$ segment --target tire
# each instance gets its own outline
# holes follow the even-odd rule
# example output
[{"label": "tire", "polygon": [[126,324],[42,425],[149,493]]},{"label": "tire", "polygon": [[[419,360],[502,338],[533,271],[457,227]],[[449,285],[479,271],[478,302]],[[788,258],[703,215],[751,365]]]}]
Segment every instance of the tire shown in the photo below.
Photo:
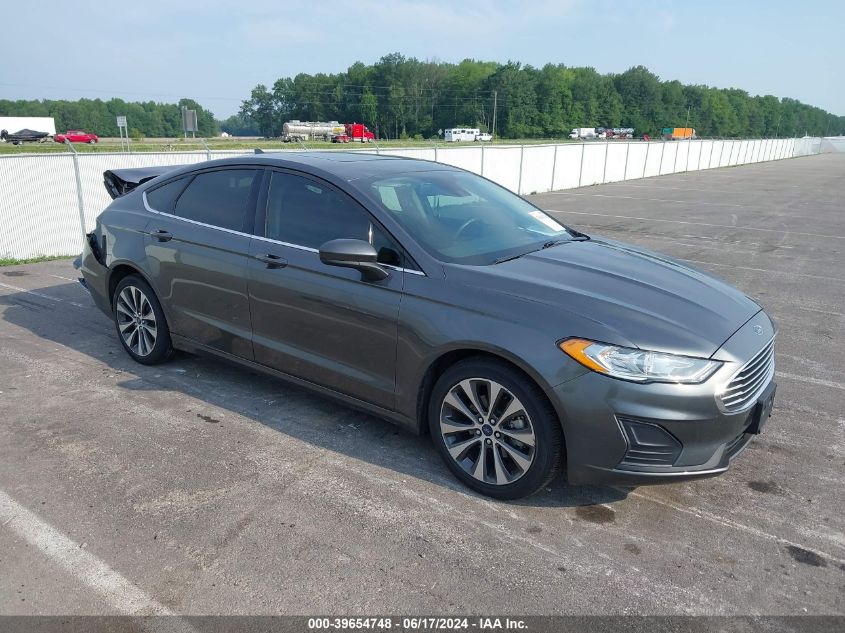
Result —
[{"label": "tire", "polygon": [[[428,411],[429,430],[437,449],[447,466],[458,479],[476,492],[501,500],[513,500],[534,494],[555,477],[561,464],[563,437],[561,426],[556,414],[540,388],[525,375],[506,364],[483,358],[469,358],[454,365],[443,373],[432,390]],[[491,394],[495,394],[492,410],[490,406]]]},{"label": "tire", "polygon": [[87,143],[92,145],[97,143],[97,140],[93,139],[90,139]]},{"label": "tire", "polygon": [[172,355],[173,351],[171,338],[163,310],[154,292],[147,282],[135,274],[124,277],[117,285],[112,300],[114,322],[118,337],[124,349],[131,358],[140,364],[153,365],[167,361]]}]

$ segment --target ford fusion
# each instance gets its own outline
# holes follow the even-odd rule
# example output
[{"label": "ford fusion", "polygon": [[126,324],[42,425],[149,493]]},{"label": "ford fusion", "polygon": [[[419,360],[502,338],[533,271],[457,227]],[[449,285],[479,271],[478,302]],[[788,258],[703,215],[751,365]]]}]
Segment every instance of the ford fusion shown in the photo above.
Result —
[{"label": "ford fusion", "polygon": [[485,495],[510,500],[537,492],[563,465],[570,483],[650,484],[716,475],[724,471],[769,418],[774,397],[774,324],[758,304],[728,284],[674,259],[625,244],[575,231],[492,181],[453,167],[421,160],[337,152],[246,155],[187,167],[106,171],[105,184],[115,200],[99,217],[80,261],[82,279],[97,306],[113,319],[119,341],[135,362],[150,364],[165,362],[175,349],[214,355],[313,389],[389,419],[415,433],[429,432],[446,465],[462,483]]}]

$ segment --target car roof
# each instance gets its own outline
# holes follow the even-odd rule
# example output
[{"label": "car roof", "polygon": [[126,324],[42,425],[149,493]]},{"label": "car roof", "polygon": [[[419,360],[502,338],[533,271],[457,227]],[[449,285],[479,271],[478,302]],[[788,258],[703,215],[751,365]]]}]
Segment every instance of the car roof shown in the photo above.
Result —
[{"label": "car roof", "polygon": [[399,156],[392,156],[346,151],[309,151],[295,152],[286,151],[282,152],[269,152],[226,159],[211,162],[220,165],[253,163],[263,165],[300,169],[317,175],[332,176],[348,181],[374,177],[388,177],[392,175],[411,172],[434,171],[460,171],[456,168],[431,161]]}]

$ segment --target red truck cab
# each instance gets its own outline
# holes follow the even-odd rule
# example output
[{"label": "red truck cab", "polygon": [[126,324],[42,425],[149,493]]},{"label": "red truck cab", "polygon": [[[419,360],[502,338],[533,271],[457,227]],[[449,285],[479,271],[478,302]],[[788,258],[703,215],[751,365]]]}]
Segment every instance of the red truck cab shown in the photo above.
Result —
[{"label": "red truck cab", "polygon": [[375,140],[374,134],[368,129],[366,125],[359,123],[347,123],[345,125],[346,135],[354,141],[366,142],[370,142]]}]

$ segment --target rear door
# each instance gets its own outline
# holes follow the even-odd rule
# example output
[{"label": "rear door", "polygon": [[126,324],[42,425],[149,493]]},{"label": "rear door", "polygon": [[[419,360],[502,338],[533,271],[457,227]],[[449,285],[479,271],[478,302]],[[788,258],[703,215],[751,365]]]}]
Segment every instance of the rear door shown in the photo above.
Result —
[{"label": "rear door", "polygon": [[[260,206],[250,265],[250,300],[255,360],[275,369],[389,409],[394,409],[395,372],[398,318],[403,282],[402,255],[398,246],[361,206],[350,197],[324,182],[296,173],[277,170],[271,173],[267,190]],[[363,281],[359,271],[325,265],[319,259],[318,248],[336,237],[368,240],[380,252],[380,261],[392,267],[388,278],[377,282]]]},{"label": "rear door", "polygon": [[147,227],[146,252],[156,291],[167,307],[172,332],[209,348],[247,359],[253,359],[247,276],[247,270],[256,199],[264,173],[263,168],[239,167],[209,170],[172,181],[145,193],[146,204],[155,215]]}]

